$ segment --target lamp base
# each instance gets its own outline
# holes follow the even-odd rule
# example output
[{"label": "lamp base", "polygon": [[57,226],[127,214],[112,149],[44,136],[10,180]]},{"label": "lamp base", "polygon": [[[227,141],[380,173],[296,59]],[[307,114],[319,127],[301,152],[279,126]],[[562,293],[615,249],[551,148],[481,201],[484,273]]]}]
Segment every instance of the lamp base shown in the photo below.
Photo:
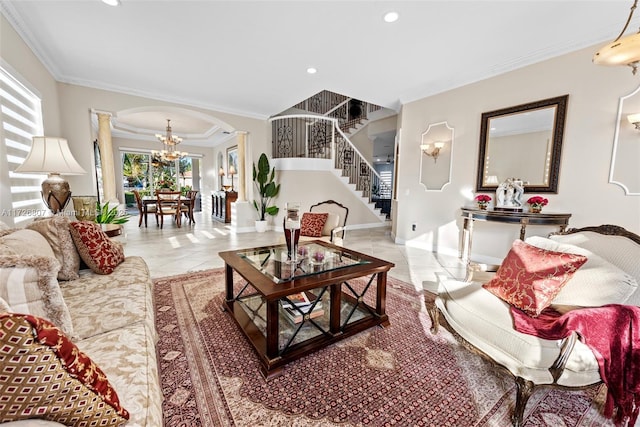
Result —
[{"label": "lamp base", "polygon": [[64,210],[71,197],[71,191],[68,182],[56,173],[50,173],[47,178],[42,184],[42,198],[48,208],[55,214],[56,214]]}]

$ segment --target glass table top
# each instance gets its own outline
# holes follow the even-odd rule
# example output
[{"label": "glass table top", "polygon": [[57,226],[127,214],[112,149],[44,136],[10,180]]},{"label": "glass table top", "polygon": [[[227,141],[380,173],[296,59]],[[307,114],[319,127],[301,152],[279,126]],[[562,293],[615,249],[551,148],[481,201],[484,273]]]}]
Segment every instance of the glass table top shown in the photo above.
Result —
[{"label": "glass table top", "polygon": [[242,251],[237,254],[276,283],[280,283],[304,276],[321,273],[355,265],[367,264],[371,261],[360,258],[356,255],[343,251],[339,248],[331,248],[313,243],[305,243],[298,246],[295,260],[289,259],[286,245]]}]

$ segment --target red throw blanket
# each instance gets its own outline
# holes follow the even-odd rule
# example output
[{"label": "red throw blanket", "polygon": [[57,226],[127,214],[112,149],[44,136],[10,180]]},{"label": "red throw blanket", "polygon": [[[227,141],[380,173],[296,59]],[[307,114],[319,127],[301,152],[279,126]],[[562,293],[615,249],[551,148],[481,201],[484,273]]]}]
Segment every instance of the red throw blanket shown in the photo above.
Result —
[{"label": "red throw blanket", "polygon": [[575,331],[579,334],[581,341],[592,350],[598,362],[600,375],[608,390],[604,412],[605,416],[612,418],[617,426],[634,426],[640,411],[640,307],[615,304],[599,307],[573,310],[563,315],[549,309],[543,311],[539,317],[535,318],[512,306],[511,311],[514,321],[514,326],[517,331],[542,338],[552,340],[565,338]]}]

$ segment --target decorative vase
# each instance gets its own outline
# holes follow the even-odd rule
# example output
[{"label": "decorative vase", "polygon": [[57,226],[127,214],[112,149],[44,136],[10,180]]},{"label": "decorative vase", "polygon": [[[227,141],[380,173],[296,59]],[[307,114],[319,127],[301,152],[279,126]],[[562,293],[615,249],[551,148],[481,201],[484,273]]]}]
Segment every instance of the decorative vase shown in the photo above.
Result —
[{"label": "decorative vase", "polygon": [[540,206],[531,206],[530,208],[530,212],[533,213],[541,213],[542,209],[542,207]]},{"label": "decorative vase", "polygon": [[297,255],[297,251],[300,233],[301,221],[299,213],[300,211],[300,203],[296,202],[288,202],[286,205],[286,213],[283,224],[289,259],[295,262]]},{"label": "decorative vase", "polygon": [[75,216],[78,221],[95,221],[96,217],[97,200],[98,202],[97,196],[72,196],[73,203]]},{"label": "decorative vase", "polygon": [[264,232],[267,230],[268,226],[268,221],[264,220],[256,220],[255,223],[256,231],[260,233]]},{"label": "decorative vase", "polygon": [[488,204],[486,203],[478,203],[478,208],[481,210],[487,210],[487,208]]}]

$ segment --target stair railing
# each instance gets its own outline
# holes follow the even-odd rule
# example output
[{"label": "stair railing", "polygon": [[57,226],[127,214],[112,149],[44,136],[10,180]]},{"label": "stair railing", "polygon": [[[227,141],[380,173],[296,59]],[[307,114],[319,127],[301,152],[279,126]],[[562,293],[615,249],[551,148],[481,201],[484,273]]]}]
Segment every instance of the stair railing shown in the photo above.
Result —
[{"label": "stair railing", "polygon": [[334,118],[315,115],[298,114],[274,117],[269,120],[272,124],[272,158],[317,158],[332,159],[335,168],[342,170],[342,176],[348,177],[350,184],[355,184],[357,190],[372,203],[375,197],[386,198],[391,198],[392,189],[380,176],[373,166],[351,142],[345,133],[340,129],[338,119]]}]

